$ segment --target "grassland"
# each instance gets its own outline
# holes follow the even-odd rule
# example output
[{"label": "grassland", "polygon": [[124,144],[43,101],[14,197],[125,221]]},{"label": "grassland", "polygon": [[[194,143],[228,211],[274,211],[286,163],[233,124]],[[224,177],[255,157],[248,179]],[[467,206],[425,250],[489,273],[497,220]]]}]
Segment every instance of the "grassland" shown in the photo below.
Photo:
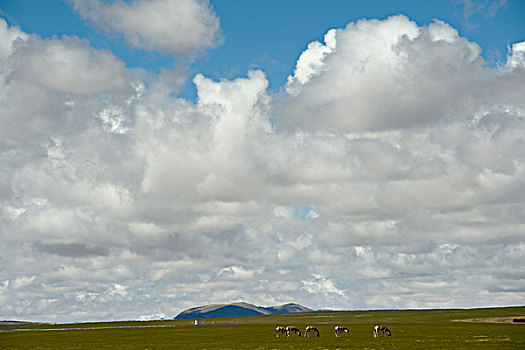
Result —
[{"label": "grassland", "polygon": [[[200,326],[193,326],[193,320],[152,321],[146,322],[110,322],[55,325],[41,324],[5,326],[0,328],[0,349],[150,349],[340,349],[525,349],[525,324],[476,322],[458,322],[454,320],[479,319],[502,317],[525,317],[525,307],[464,310],[347,311],[329,311],[202,320]],[[315,325],[321,333],[320,338],[275,337],[275,328],[279,326],[294,325],[303,330],[308,325]],[[373,324],[385,324],[392,330],[393,338],[372,338]],[[336,324],[350,328],[350,334],[336,339],[333,329]]]}]

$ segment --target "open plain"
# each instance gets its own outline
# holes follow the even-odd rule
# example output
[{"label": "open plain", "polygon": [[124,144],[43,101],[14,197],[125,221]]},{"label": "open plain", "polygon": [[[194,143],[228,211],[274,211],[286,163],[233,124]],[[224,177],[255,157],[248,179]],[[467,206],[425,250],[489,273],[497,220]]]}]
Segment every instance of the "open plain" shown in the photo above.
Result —
[{"label": "open plain", "polygon": [[[0,349],[20,350],[27,349],[176,349],[364,349],[525,349],[525,324],[508,320],[524,318],[525,307],[510,307],[510,308],[415,310],[335,311],[326,311],[200,320],[199,326],[194,326],[193,320],[179,320],[112,322],[69,324],[29,324],[1,326],[0,331]],[[321,337],[275,336],[275,327],[293,325],[304,331],[306,325],[314,325],[319,329]],[[392,337],[373,338],[372,331],[375,324],[387,325],[392,332]],[[334,332],[335,324],[349,328],[351,334],[336,338]],[[507,322],[486,322],[490,320],[507,320]]]}]

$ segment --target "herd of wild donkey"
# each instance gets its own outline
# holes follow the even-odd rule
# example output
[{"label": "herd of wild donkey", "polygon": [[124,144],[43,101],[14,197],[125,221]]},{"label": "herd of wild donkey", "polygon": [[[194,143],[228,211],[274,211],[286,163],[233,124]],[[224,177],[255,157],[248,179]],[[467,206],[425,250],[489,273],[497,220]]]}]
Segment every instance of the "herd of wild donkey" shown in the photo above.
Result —
[{"label": "herd of wild donkey", "polygon": [[[289,337],[291,333],[301,336],[301,331],[297,327],[293,326],[282,327],[278,326],[275,333],[276,337],[286,334],[287,337]],[[380,325],[375,325],[373,332],[373,336],[378,337],[381,335],[391,337],[392,335],[390,330],[386,326]],[[305,337],[315,336],[319,337],[320,335],[319,330],[315,327],[311,326],[307,326],[304,333]],[[343,333],[350,334],[348,328],[343,327],[339,326],[335,326],[335,336],[338,337]]]}]

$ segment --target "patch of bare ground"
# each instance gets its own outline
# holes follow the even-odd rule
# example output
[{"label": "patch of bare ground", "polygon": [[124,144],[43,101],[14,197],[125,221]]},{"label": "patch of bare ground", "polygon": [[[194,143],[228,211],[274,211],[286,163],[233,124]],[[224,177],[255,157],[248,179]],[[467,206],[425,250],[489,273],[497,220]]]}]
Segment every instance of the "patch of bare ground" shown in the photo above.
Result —
[{"label": "patch of bare ground", "polygon": [[525,316],[508,316],[506,317],[493,317],[483,318],[461,319],[457,319],[451,321],[453,322],[467,322],[488,323],[500,323],[521,324],[525,324]]}]

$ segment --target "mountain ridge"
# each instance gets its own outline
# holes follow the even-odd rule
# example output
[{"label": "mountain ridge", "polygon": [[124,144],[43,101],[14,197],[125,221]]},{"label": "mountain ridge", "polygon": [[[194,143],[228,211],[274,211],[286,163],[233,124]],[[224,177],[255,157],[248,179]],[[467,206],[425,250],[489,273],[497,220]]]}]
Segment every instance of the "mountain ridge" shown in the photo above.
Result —
[{"label": "mountain ridge", "polygon": [[222,304],[213,304],[195,307],[185,310],[178,314],[174,319],[189,319],[210,318],[233,317],[260,315],[295,312],[301,312],[312,311],[311,309],[295,303],[290,303],[274,306],[264,307],[258,306],[245,302],[234,302],[236,303]]}]

